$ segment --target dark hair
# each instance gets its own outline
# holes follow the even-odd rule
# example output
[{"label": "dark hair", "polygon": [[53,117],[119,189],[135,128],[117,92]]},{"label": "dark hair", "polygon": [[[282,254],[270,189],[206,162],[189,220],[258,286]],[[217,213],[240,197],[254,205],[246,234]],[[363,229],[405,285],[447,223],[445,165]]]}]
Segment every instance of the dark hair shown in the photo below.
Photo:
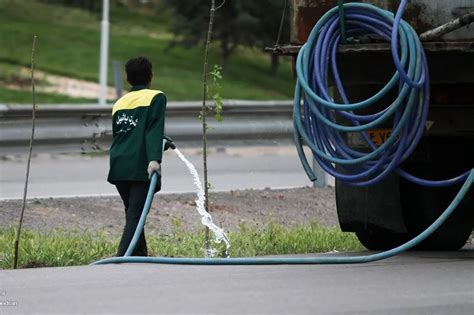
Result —
[{"label": "dark hair", "polygon": [[141,56],[139,57],[130,59],[126,64],[125,68],[127,75],[127,80],[132,86],[141,85],[147,85],[151,82],[152,76],[152,65],[150,61],[145,57]]}]

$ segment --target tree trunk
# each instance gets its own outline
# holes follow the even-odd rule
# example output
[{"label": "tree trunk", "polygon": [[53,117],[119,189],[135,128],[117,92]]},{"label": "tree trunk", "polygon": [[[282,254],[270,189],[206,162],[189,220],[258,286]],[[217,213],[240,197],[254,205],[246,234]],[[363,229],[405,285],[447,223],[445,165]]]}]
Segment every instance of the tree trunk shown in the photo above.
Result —
[{"label": "tree trunk", "polygon": [[96,5],[96,1],[92,0],[88,0],[87,3],[87,8],[90,12],[94,12],[95,10]]},{"label": "tree trunk", "polygon": [[230,54],[228,51],[224,51],[226,52],[222,52],[222,71],[225,72],[226,72],[229,66]]},{"label": "tree trunk", "polygon": [[[205,202],[204,204],[206,212],[209,212],[209,192],[207,158],[207,132],[208,126],[206,121],[206,117],[208,113],[208,108],[206,103],[208,94],[207,96],[208,87],[207,83],[208,73],[208,60],[211,41],[212,37],[214,17],[216,8],[215,5],[215,0],[211,0],[210,16],[209,21],[207,37],[205,47],[203,66],[202,82],[203,84],[203,94],[201,114],[202,120],[202,129],[203,159],[204,187]],[[210,228],[206,227],[206,242],[205,246],[207,252],[210,248],[209,237],[209,229]]]},{"label": "tree trunk", "polygon": [[229,46],[227,39],[223,39],[221,42],[221,52],[222,64],[222,68],[223,72],[226,72],[228,68],[230,58],[231,54],[231,49]]},{"label": "tree trunk", "polygon": [[271,71],[270,69],[271,75],[276,75],[278,71],[280,63],[280,59],[278,55],[274,54],[271,54]]}]

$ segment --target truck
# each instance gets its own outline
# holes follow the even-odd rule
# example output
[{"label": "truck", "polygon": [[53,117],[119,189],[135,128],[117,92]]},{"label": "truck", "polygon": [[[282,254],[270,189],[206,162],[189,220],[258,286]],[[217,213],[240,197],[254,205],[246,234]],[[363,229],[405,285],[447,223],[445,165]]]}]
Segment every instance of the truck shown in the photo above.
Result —
[{"label": "truck", "polygon": [[[451,178],[470,170],[474,167],[474,26],[469,24],[439,38],[422,42],[428,60],[431,88],[429,114],[424,134],[414,153],[399,166],[418,177],[434,180]],[[354,232],[365,247],[372,250],[383,250],[398,246],[419,234],[438,218],[454,198],[461,185],[439,188],[419,186],[403,179],[393,172],[381,182],[367,187],[354,187],[336,178],[336,200],[339,223],[343,231]],[[395,71],[389,43],[369,42],[341,44],[338,49],[338,63],[343,81],[350,100],[358,100],[368,98],[381,88]],[[414,0],[409,2],[403,18],[420,34],[474,11],[474,0]],[[426,250],[456,250],[462,248],[469,239],[474,227],[474,194],[471,190],[454,213],[443,226],[416,248]],[[276,47],[274,51],[279,54],[296,56],[318,19],[330,9],[338,5],[337,0],[289,0],[291,43]],[[372,4],[396,13],[400,0],[363,0],[358,1]],[[380,145],[391,131],[389,126],[367,132],[376,145]],[[357,134],[345,133],[345,139],[351,148],[364,150],[366,145]]]}]

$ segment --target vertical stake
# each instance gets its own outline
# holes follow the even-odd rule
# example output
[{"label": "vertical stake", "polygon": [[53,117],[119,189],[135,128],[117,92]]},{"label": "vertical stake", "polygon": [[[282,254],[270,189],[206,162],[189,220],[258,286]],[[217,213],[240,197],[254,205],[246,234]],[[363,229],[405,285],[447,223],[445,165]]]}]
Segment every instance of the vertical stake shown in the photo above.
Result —
[{"label": "vertical stake", "polygon": [[[203,170],[204,174],[203,179],[204,180],[205,210],[209,213],[209,202],[208,198],[209,196],[208,192],[209,188],[208,186],[207,149],[207,128],[206,117],[208,112],[207,103],[206,105],[207,97],[207,93],[208,87],[207,83],[208,73],[208,59],[211,40],[212,36],[213,26],[214,17],[216,8],[215,7],[215,0],[211,0],[210,16],[209,21],[207,37],[206,41],[204,57],[203,74],[202,81],[203,79],[203,97],[201,115],[202,119],[203,143]],[[206,227],[205,234],[205,245],[206,255],[209,251],[210,246],[209,235],[209,229],[210,228]]]},{"label": "vertical stake", "polygon": [[23,199],[19,222],[14,245],[14,256],[13,269],[18,269],[19,247],[22,226],[26,204],[26,200],[27,194],[28,184],[30,169],[32,150],[34,138],[35,129],[36,109],[35,79],[34,75],[35,65],[35,53],[37,37],[36,34],[33,39],[31,58],[31,72],[32,94],[32,127],[27,164],[25,183],[23,195]]}]

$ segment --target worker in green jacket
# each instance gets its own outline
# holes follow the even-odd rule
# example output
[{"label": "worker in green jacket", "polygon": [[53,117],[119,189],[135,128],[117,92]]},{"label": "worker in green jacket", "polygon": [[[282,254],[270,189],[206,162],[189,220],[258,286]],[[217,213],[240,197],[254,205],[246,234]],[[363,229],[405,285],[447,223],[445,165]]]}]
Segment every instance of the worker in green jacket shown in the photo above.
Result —
[{"label": "worker in green jacket", "polygon": [[[125,207],[125,225],[116,256],[123,256],[128,248],[140,218],[146,198],[152,173],[157,171],[159,179],[155,191],[159,191],[161,187],[161,166],[163,147],[166,101],[166,97],[163,92],[149,89],[153,77],[152,64],[146,57],[138,57],[127,61],[125,68],[127,75],[127,80],[132,87],[130,92],[123,96],[114,104],[112,112],[113,139],[110,151],[110,168],[108,176],[108,181],[116,186]],[[145,234],[143,231],[132,254],[134,256],[148,256]]]}]

